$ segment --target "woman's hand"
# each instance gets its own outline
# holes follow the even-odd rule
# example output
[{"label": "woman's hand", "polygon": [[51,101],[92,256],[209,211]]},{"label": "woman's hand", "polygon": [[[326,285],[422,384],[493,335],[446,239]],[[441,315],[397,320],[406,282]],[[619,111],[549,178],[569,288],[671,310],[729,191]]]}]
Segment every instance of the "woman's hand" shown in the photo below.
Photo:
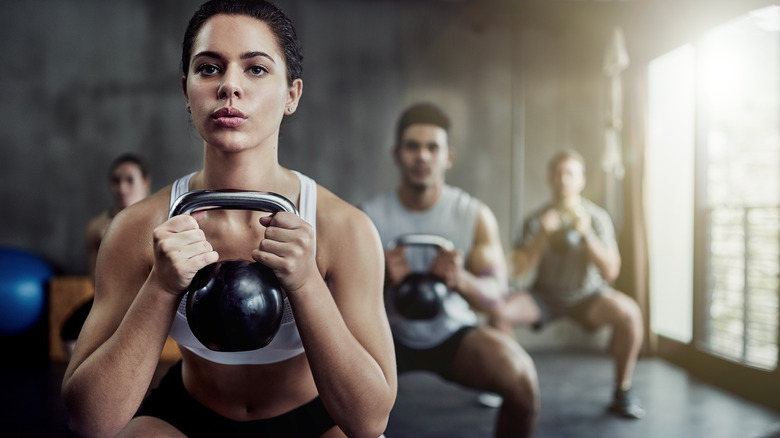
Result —
[{"label": "woman's hand", "polygon": [[272,269],[282,284],[286,293],[291,294],[303,287],[310,278],[321,278],[315,259],[315,241],[314,232],[311,226],[296,214],[282,211],[269,216],[260,217],[260,224],[266,227],[264,239],[260,243],[258,249],[252,250],[252,256],[254,260]]},{"label": "woman's hand", "polygon": [[155,262],[152,270],[152,274],[166,291],[177,296],[183,295],[198,270],[218,260],[219,256],[206,239],[204,233],[200,228],[197,222],[205,216],[205,212],[197,212],[190,215],[181,215],[173,217],[154,229],[153,233]]}]

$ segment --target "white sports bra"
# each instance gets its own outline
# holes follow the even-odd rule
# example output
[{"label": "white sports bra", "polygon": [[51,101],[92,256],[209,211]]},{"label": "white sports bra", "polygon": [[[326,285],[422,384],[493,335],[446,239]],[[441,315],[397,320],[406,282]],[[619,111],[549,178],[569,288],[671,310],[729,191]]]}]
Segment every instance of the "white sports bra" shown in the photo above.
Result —
[{"label": "white sports bra", "polygon": [[[213,362],[229,365],[252,364],[268,364],[282,361],[303,353],[304,350],[293,314],[287,298],[284,299],[284,313],[280,328],[273,340],[266,346],[257,350],[237,352],[220,352],[211,350],[204,346],[194,335],[190,329],[186,317],[186,303],[187,293],[182,298],[171,328],[169,334],[177,343],[203,358]],[[300,180],[300,204],[298,208],[301,217],[313,227],[316,237],[316,204],[317,186],[314,180],[293,170]],[[189,191],[189,184],[194,172],[175,181],[171,191],[171,206],[178,197]]]}]

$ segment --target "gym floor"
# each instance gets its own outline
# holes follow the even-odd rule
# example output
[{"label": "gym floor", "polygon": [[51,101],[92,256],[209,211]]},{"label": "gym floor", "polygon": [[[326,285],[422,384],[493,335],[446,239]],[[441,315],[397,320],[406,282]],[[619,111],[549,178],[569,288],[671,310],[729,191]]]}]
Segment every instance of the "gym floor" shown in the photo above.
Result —
[{"label": "gym floor", "polygon": [[[625,420],[609,416],[605,410],[611,396],[611,361],[606,354],[595,352],[545,351],[532,353],[541,381],[542,410],[535,436],[551,438],[565,437],[582,438],[780,438],[780,413],[750,403],[697,380],[675,366],[656,358],[640,359],[635,375],[635,387],[648,414],[643,420]],[[479,406],[477,402],[477,393],[449,384],[430,374],[416,372],[402,375],[399,380],[398,398],[386,433],[387,438],[472,438],[491,437],[496,409]],[[66,417],[60,396],[60,385],[65,365],[60,363],[15,365],[7,358],[0,370],[0,435],[11,437],[67,437]],[[170,365],[161,364],[160,373]]]}]

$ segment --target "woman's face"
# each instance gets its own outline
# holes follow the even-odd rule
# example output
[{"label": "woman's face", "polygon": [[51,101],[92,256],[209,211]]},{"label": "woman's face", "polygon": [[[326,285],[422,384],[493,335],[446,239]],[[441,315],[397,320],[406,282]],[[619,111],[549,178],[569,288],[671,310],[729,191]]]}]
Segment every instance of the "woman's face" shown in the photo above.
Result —
[{"label": "woman's face", "polygon": [[298,79],[289,87],[286,76],[286,67],[283,55],[270,28],[263,22],[254,18],[240,15],[215,15],[204,24],[194,41],[187,78],[183,80],[184,91],[196,129],[208,144],[225,151],[239,151],[262,144],[268,140],[276,141],[281,120],[284,114],[291,114],[297,106],[302,91],[302,81]]},{"label": "woman's face", "polygon": [[110,190],[114,201],[115,207],[119,210],[123,209],[128,206],[143,199],[148,195],[150,187],[150,180],[144,177],[140,168],[135,163],[129,162],[124,162],[116,167],[112,172],[109,183]]}]

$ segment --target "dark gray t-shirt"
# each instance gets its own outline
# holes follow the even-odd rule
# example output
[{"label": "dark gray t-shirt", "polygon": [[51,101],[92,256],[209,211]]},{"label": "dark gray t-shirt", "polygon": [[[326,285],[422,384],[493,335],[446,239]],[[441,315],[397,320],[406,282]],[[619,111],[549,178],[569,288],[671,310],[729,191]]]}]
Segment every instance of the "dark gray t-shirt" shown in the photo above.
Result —
[{"label": "dark gray t-shirt", "polygon": [[[571,307],[607,285],[596,266],[589,260],[584,243],[578,240],[578,233],[572,233],[570,237],[574,244],[567,244],[566,226],[549,236],[549,247],[541,258],[531,290],[535,295],[553,307]],[[591,217],[592,229],[604,245],[609,248],[617,248],[614,227],[608,212],[586,199],[582,199],[582,205]],[[524,224],[523,233],[517,244],[521,246],[528,246],[542,230],[540,220],[541,215],[553,206],[547,204],[530,215]]]}]

